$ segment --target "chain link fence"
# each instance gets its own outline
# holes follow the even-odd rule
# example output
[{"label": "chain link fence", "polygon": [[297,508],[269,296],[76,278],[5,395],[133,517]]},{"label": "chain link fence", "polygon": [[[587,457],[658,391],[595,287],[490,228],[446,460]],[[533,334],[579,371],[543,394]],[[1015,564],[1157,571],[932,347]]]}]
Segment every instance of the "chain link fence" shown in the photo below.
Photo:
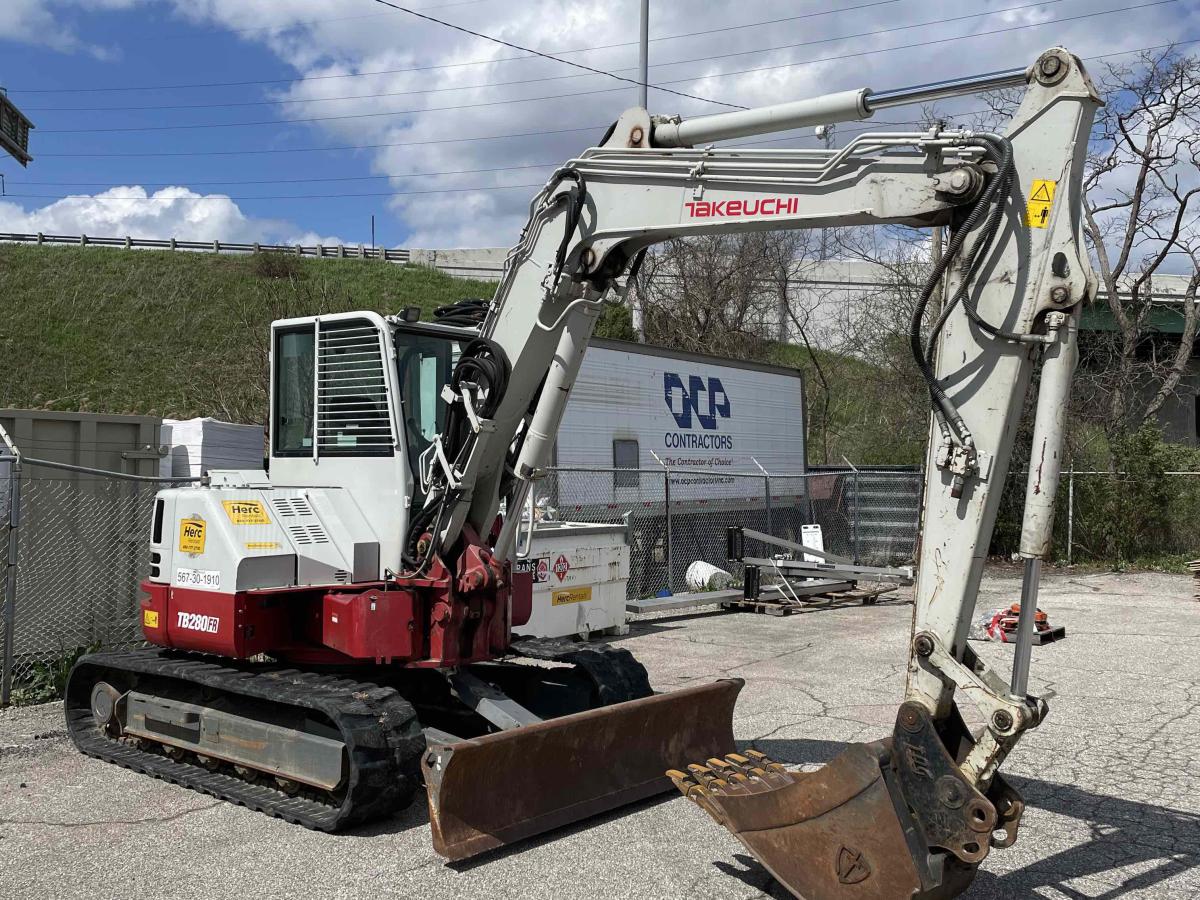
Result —
[{"label": "chain link fence", "polygon": [[549,468],[534,490],[538,505],[561,520],[591,523],[629,521],[631,558],[629,596],[635,598],[686,590],[686,569],[698,559],[725,567],[740,579],[740,566],[727,566],[725,559],[726,528],[733,526],[750,528],[800,543],[804,525],[821,525],[824,549],[864,564],[883,565],[911,562],[915,551],[922,485],[922,473],[916,468],[877,470],[828,469],[799,476],[693,469],[607,469]]},{"label": "chain link fence", "polygon": [[[1173,471],[1145,474],[1075,469],[1069,466],[1062,474],[1056,501],[1052,559],[1069,564],[1095,562],[1107,564],[1165,561],[1167,557],[1200,557],[1200,471]],[[1026,478],[1025,471],[1009,472],[991,548],[993,554],[1005,556],[1018,552]]]},{"label": "chain link fence", "polygon": [[148,574],[148,538],[156,486],[93,478],[44,478],[27,476],[18,483],[8,477],[9,489],[0,496],[0,506],[19,493],[19,527],[6,526],[4,540],[6,565],[15,550],[15,589],[5,603],[6,701],[14,685],[32,680],[42,668],[70,659],[80,648],[129,646],[142,640],[138,616],[141,582]]},{"label": "chain link fence", "polygon": [[[826,471],[804,475],[774,475],[689,469],[557,469],[548,470],[535,486],[535,500],[563,521],[598,523],[628,521],[631,556],[629,596],[633,598],[686,590],[686,569],[698,559],[726,568],[726,528],[740,525],[799,542],[803,525],[820,524],[825,549],[870,565],[911,561],[916,535],[921,483],[920,471]],[[142,640],[139,619],[140,583],[149,575],[148,543],[156,484],[82,475],[64,476],[26,464],[22,472],[0,458],[0,563],[14,575],[0,618],[4,650],[2,703],[8,703],[13,687],[27,683],[47,667],[61,666],[81,648],[129,646]],[[15,550],[17,566],[8,565]]]},{"label": "chain link fence", "polygon": [[148,544],[155,486],[92,478],[80,479],[33,478],[22,484],[16,595],[18,604],[14,637],[13,673],[18,679],[29,674],[37,661],[60,658],[79,647],[125,645],[141,640],[138,615],[141,581],[149,575]]},{"label": "chain link fence", "polygon": [[17,540],[19,533],[15,527],[16,521],[14,514],[19,508],[14,492],[17,486],[19,472],[5,446],[0,445],[0,667],[0,704],[7,705],[12,691],[12,661],[14,649],[14,625],[16,582],[17,573],[16,564]]}]

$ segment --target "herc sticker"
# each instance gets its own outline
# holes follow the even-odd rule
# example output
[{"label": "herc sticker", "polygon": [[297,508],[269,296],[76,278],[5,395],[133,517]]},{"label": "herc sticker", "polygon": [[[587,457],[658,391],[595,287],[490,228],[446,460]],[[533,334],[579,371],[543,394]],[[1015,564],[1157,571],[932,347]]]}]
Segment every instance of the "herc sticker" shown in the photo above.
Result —
[{"label": "herc sticker", "polygon": [[1027,202],[1025,221],[1025,226],[1033,228],[1047,228],[1056,188],[1057,181],[1047,180],[1034,180]]},{"label": "herc sticker", "polygon": [[145,627],[157,629],[159,626],[159,615],[158,611],[146,609],[147,610],[143,610],[143,622]]},{"label": "herc sticker", "polygon": [[592,597],[592,590],[591,586],[579,587],[556,590],[552,592],[552,606],[557,606],[590,601]]},{"label": "herc sticker", "polygon": [[187,518],[180,521],[179,540],[179,550],[184,553],[193,554],[204,554],[206,535],[206,524],[204,520],[199,518]]},{"label": "herc sticker", "polygon": [[231,522],[236,525],[266,525],[271,523],[264,506],[261,502],[248,500],[225,500],[222,504]]}]

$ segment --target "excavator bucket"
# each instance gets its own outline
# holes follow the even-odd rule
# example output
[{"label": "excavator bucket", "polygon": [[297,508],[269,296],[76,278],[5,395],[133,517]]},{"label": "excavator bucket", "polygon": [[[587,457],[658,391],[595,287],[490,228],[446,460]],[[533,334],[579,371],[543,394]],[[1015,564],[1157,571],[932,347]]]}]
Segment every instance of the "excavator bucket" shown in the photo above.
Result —
[{"label": "excavator bucket", "polygon": [[739,679],[728,679],[603,707],[484,736],[445,744],[431,743],[423,761],[435,851],[454,862],[672,789],[664,771],[673,759],[715,756],[733,747],[732,719],[735,700],[744,682]]},{"label": "excavator bucket", "polygon": [[[990,846],[1006,846],[1014,840],[1023,805],[1018,795],[997,776],[987,798],[967,781],[947,751],[926,710],[916,703],[902,705],[894,737],[880,742],[852,745],[816,773],[793,772],[761,753],[729,754],[667,772],[678,788],[736,836],[774,878],[801,900],[893,900],[898,897],[934,900],[959,896],[970,884]],[[1002,840],[992,836],[997,829],[1006,833]]]}]

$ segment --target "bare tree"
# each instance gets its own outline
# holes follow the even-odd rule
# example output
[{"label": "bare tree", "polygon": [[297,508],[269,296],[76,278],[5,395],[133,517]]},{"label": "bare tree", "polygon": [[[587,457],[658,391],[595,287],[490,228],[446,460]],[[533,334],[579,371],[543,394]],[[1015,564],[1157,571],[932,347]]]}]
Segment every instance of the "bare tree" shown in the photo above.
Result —
[{"label": "bare tree", "polygon": [[[1192,356],[1197,327],[1196,295],[1200,280],[1200,231],[1197,227],[1196,202],[1200,184],[1200,61],[1169,51],[1142,54],[1137,63],[1109,66],[1104,90],[1110,101],[1099,115],[1084,182],[1085,231],[1096,260],[1104,301],[1116,327],[1111,341],[1092,340],[1089,349],[1095,358],[1083,377],[1103,415],[1099,417],[1108,435],[1120,434],[1152,420],[1177,389]],[[1155,275],[1176,274],[1187,278],[1180,298],[1182,330],[1177,343],[1154,334],[1153,313],[1164,305],[1155,301]]]},{"label": "bare tree", "polygon": [[741,357],[756,356],[775,335],[772,322],[776,308],[768,291],[763,291],[762,278],[768,243],[765,233],[708,236],[668,241],[648,256],[638,276],[637,291],[642,303],[647,341],[698,351]]}]

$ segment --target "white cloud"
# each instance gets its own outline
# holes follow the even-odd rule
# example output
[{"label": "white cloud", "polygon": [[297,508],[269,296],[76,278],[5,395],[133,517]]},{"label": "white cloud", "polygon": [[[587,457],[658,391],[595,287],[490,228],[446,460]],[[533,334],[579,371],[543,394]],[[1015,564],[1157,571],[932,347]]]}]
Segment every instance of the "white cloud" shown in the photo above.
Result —
[{"label": "white cloud", "polygon": [[93,12],[125,9],[136,5],[144,0],[3,0],[3,13],[0,17],[0,39],[43,46],[65,53],[84,52],[105,61],[119,58],[119,52],[113,48],[85,42],[78,35],[75,27],[68,21],[69,13],[84,7]]},{"label": "white cloud", "polygon": [[231,198],[221,195],[201,195],[183,187],[169,187],[150,193],[140,186],[121,186],[93,195],[72,195],[43,207],[27,210],[14,202],[0,201],[0,231],[16,233],[34,233],[105,236],[134,236],[139,238],[208,241],[217,239],[234,243],[338,244],[338,239],[307,232],[286,221],[256,218],[245,214]]},{"label": "white cloud", "polygon": [[[373,173],[414,176],[393,179],[390,207],[407,233],[404,243],[413,246],[509,245],[517,238],[533,188],[486,190],[542,180],[549,172],[518,167],[565,160],[599,139],[605,125],[635,101],[636,87],[539,58],[511,61],[519,52],[367,2],[332,5],[320,0],[102,0],[106,8],[152,3],[197,26],[231,29],[245,42],[259,44],[296,72],[297,80],[268,97],[293,101],[276,108],[282,118],[361,116],[311,124],[315,142],[405,145],[368,150]],[[885,89],[1026,64],[1055,41],[1082,53],[1105,53],[1162,43],[1163,35],[1190,33],[1200,22],[1200,6],[1168,5],[989,35],[980,32],[1087,14],[1087,0],[1073,0],[1016,11],[1022,0],[991,0],[967,9],[940,4],[899,2],[854,9],[818,4],[781,5],[775,0],[697,0],[652,5],[651,36],[660,37],[828,11],[825,15],[651,43],[651,82],[741,105],[760,105],[862,86]],[[635,5],[586,0],[437,0],[415,0],[433,16],[631,78],[637,57]],[[650,92],[652,111],[695,116],[724,108],[654,90]],[[0,0],[3,4],[47,14],[81,4],[86,0]],[[964,35],[979,36],[891,52],[887,48]],[[939,25],[934,20],[990,10],[993,14]],[[502,140],[452,140],[514,132],[529,136]],[[888,110],[887,121],[921,116],[915,110]],[[594,94],[521,102],[500,102],[597,90]],[[319,77],[399,69],[413,70],[350,78]],[[948,105],[950,113],[978,108],[978,100]],[[417,174],[481,169],[504,171],[438,175]],[[854,35],[902,26],[917,26],[887,34]],[[814,146],[810,133],[802,134],[797,146]],[[585,47],[604,47],[587,53],[564,52]],[[839,142],[854,132],[851,125],[842,129]],[[583,126],[587,131],[552,133]]]}]

